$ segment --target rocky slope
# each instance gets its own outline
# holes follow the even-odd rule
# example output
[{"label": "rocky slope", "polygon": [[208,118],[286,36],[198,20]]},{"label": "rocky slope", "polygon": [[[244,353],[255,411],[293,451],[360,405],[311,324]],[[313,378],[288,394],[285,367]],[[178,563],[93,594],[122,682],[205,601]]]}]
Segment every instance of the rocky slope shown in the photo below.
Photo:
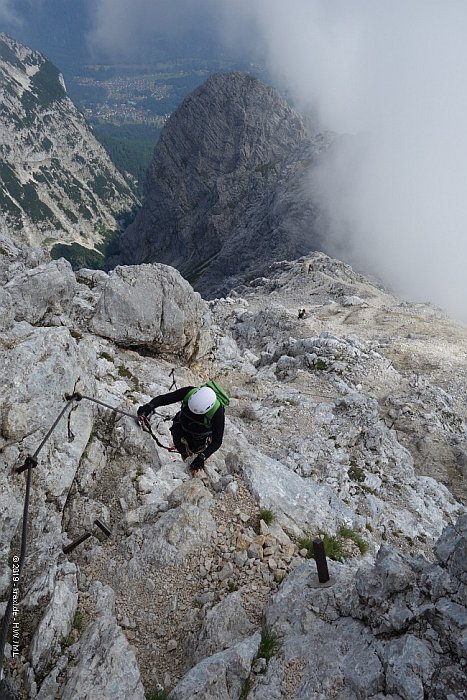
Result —
[{"label": "rocky slope", "polygon": [[238,280],[268,261],[285,258],[293,259],[318,246],[316,213],[306,194],[309,167],[326,145],[326,137],[310,130],[299,115],[270,87],[245,74],[216,74],[188,97],[171,117],[164,128],[147,175],[144,204],[134,222],[124,233],[121,252],[116,262],[127,264],[156,261],[173,265],[206,297],[226,293]]},{"label": "rocky slope", "polygon": [[[178,386],[214,377],[232,393],[224,445],[207,463],[204,477],[190,479],[180,458],[157,446],[130,418],[85,400],[74,402],[46,444],[34,469],[28,548],[20,597],[19,655],[6,666],[20,697],[137,700],[166,690],[170,699],[209,698],[215,700],[341,698],[461,700],[464,696],[467,652],[466,380],[467,329],[428,306],[401,302],[336,260],[321,254],[273,265],[249,284],[207,305],[175,270],[161,264],[117,268],[112,272],[72,271],[67,264],[3,239],[1,261],[0,411],[1,589],[5,600],[11,575],[11,561],[19,552],[19,526],[24,495],[24,476],[12,470],[34,451],[64,404],[64,394],[74,389],[130,413],[147,398],[170,389],[174,367]],[[331,586],[319,585],[306,540],[320,534],[332,543],[338,560],[330,560]],[[168,406],[152,419],[160,440],[169,443],[168,423],[163,420],[177,409]],[[65,556],[61,547],[91,528],[95,535]],[[97,517],[113,531],[107,540],[92,526]]]},{"label": "rocky slope", "polygon": [[63,80],[56,67],[41,54],[20,44],[4,34],[0,34],[0,233],[5,234],[14,230],[15,240],[49,249],[56,243],[76,243],[91,249],[105,241],[105,236],[119,228],[119,219],[135,205],[135,197],[91,132],[83,117],[68,98]]}]

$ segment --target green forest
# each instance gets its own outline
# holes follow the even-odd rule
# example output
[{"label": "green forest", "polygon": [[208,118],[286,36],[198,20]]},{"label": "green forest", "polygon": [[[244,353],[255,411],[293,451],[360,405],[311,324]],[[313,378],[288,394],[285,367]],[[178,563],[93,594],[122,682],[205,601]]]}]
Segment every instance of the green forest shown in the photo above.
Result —
[{"label": "green forest", "polygon": [[[144,183],[147,169],[152,159],[154,149],[160,134],[160,129],[150,125],[135,124],[117,125],[106,123],[93,123],[92,128],[96,137],[104,147],[115,165],[124,176],[132,190],[141,198],[143,193]],[[135,181],[127,177],[127,173],[134,177]]]}]

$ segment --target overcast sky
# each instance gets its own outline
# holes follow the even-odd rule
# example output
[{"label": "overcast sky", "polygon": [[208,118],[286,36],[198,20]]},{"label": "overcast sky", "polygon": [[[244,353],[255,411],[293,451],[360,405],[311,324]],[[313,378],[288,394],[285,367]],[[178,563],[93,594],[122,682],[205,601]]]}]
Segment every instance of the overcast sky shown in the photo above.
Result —
[{"label": "overcast sky", "polygon": [[[111,54],[120,46],[135,46],[154,35],[166,32],[177,36],[209,25],[228,46],[257,51],[278,84],[286,86],[297,105],[310,112],[323,128],[353,137],[338,139],[325,164],[314,177],[321,203],[328,214],[333,250],[360,267],[374,272],[399,293],[418,300],[430,300],[467,319],[467,194],[467,0],[249,0],[89,0],[93,27],[89,43]],[[13,3],[0,0],[0,16],[11,10]]]}]

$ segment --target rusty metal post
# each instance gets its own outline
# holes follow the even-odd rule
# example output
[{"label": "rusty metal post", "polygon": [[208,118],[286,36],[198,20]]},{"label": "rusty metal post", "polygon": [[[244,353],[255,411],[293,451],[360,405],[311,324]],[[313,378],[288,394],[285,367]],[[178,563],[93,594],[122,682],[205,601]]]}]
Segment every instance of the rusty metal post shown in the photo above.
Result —
[{"label": "rusty metal post", "polygon": [[101,542],[102,534],[106,540],[111,535],[111,531],[100,519],[95,519],[94,524],[99,530],[95,532],[87,532],[82,535],[78,538],[69,544],[63,547],[62,550],[65,555],[72,551],[77,547],[93,535]]},{"label": "rusty metal post", "polygon": [[91,537],[92,533],[88,532],[86,533],[85,533],[75,540],[68,545],[67,545],[62,548],[65,555],[66,554],[67,554],[73,550],[78,546],[85,541],[90,537]]},{"label": "rusty metal post", "polygon": [[323,540],[319,539],[315,539],[313,542],[313,552],[318,574],[318,579],[320,583],[327,583],[330,579],[326,558],[324,544]]}]

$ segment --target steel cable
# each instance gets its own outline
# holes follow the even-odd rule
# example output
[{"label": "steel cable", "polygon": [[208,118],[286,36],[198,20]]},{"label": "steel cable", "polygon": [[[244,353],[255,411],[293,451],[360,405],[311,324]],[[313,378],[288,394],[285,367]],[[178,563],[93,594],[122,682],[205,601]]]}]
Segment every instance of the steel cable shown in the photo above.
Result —
[{"label": "steel cable", "polygon": [[[37,464],[37,457],[48,440],[62,417],[69,407],[71,403],[85,399],[110,409],[115,412],[136,419],[135,415],[114,407],[99,400],[75,392],[73,395],[64,395],[67,402],[65,406],[61,411],[32,456],[27,457],[23,466],[16,468],[15,472],[19,474],[27,470],[26,481],[26,487],[23,511],[20,556],[19,555],[18,567],[15,571],[12,582],[5,612],[2,621],[0,632],[0,682],[3,678],[3,667],[5,655],[5,650],[13,609],[14,603],[19,600],[19,592],[21,581],[22,568],[25,560],[27,547],[27,529],[32,478],[32,470]],[[149,431],[154,438],[158,442],[151,430]]]}]

